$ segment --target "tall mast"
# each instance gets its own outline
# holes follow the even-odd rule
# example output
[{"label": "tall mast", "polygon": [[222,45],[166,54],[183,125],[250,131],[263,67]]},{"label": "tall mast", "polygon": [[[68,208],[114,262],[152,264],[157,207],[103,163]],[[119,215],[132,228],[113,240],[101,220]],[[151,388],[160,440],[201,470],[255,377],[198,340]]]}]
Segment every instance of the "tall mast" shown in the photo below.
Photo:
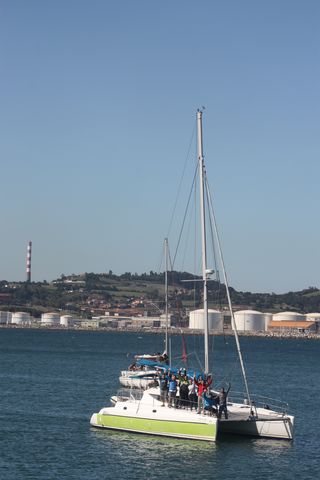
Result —
[{"label": "tall mast", "polygon": [[168,349],[168,240],[169,239],[165,238],[164,246],[165,250],[165,351],[167,355],[169,354]]},{"label": "tall mast", "polygon": [[198,109],[197,114],[198,152],[199,173],[200,187],[200,201],[201,223],[202,260],[202,268],[203,290],[203,299],[204,321],[204,354],[205,358],[204,367],[205,373],[209,373],[209,362],[208,317],[208,309],[207,286],[207,261],[206,238],[206,228],[205,207],[204,168],[203,146],[202,133],[202,111]]}]

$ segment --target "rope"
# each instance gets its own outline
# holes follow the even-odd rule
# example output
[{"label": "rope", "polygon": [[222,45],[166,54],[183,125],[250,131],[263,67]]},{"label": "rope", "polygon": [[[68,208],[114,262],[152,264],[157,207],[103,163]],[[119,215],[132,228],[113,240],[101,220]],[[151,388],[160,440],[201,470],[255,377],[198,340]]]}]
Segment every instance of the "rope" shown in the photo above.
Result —
[{"label": "rope", "polygon": [[212,216],[212,221],[214,226],[215,236],[217,242],[217,246],[219,251],[220,263],[221,263],[226,291],[233,329],[234,329],[234,336],[236,343],[237,350],[243,378],[246,392],[247,396],[250,406],[252,405],[249,390],[248,383],[243,361],[238,335],[233,313],[230,294],[227,277],[226,271],[225,269],[223,256],[220,244],[220,240],[216,222],[216,220],[212,204],[212,201],[207,178],[205,174],[205,182],[207,198],[208,198],[210,215]]},{"label": "rope", "polygon": [[183,170],[180,181],[176,197],[171,217],[168,230],[167,237],[168,238],[170,233],[174,218],[178,201],[178,197],[179,198],[183,180],[185,173],[190,153],[191,147],[193,143],[196,129],[196,124],[195,122],[194,126],[189,145],[184,165]]},{"label": "rope", "polygon": [[191,188],[188,199],[187,204],[184,215],[182,225],[180,231],[177,245],[174,256],[173,261],[173,267],[174,265],[176,260],[177,254],[180,244],[183,231],[186,219],[187,214],[189,207],[191,196],[194,186],[197,172],[198,168],[198,164],[197,166],[194,175]]}]

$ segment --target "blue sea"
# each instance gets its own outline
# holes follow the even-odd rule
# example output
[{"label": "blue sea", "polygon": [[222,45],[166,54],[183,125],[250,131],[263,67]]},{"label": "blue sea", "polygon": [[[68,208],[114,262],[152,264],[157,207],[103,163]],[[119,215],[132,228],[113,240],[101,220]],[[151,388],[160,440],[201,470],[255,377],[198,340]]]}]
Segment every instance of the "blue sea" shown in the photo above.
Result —
[{"label": "blue sea", "polygon": [[[316,479],[320,477],[320,418],[319,411],[320,383],[319,340],[248,337],[240,338],[250,387],[254,392],[289,401],[291,413],[295,415],[295,434],[293,442],[232,436],[219,439],[216,444],[152,437],[93,429],[89,424],[90,415],[109,403],[109,397],[117,391],[119,372],[128,366],[134,353],[154,352],[163,350],[163,336],[150,334],[73,331],[52,331],[21,329],[0,329],[0,336],[0,426],[0,480],[75,479],[79,480],[114,479],[148,479],[169,478],[184,479],[221,478],[225,480],[272,479]],[[241,380],[233,339],[220,336],[210,340],[211,365],[216,385],[231,381],[232,389],[241,389]],[[203,348],[201,336],[186,336],[189,361],[195,363],[201,360]],[[177,335],[172,337],[172,350],[179,357],[181,349],[181,338]],[[179,367],[179,358],[174,360]]]}]

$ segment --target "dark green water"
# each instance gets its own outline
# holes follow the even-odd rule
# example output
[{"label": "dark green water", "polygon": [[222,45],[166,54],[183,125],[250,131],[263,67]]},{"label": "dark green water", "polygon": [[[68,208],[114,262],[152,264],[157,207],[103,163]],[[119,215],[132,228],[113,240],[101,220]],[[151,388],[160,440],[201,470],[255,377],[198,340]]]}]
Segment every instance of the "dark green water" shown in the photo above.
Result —
[{"label": "dark green water", "polygon": [[[162,350],[162,337],[156,335],[120,334],[115,333],[12,330],[0,329],[0,406],[0,480],[51,479],[116,479],[197,478],[250,479],[318,479],[320,470],[320,418],[319,411],[320,381],[319,342],[314,340],[247,338],[241,339],[250,384],[254,391],[288,401],[296,418],[294,442],[232,437],[221,439],[215,444],[167,439],[96,430],[88,426],[91,413],[106,405],[109,397],[118,389],[119,370],[127,368],[130,353]],[[240,382],[232,338],[226,343],[223,337],[214,338],[214,357],[213,370],[217,382],[227,377],[232,379],[232,388],[239,389]],[[203,347],[200,337],[187,337],[188,349],[190,353]],[[173,351],[181,351],[181,338],[173,337]]]}]

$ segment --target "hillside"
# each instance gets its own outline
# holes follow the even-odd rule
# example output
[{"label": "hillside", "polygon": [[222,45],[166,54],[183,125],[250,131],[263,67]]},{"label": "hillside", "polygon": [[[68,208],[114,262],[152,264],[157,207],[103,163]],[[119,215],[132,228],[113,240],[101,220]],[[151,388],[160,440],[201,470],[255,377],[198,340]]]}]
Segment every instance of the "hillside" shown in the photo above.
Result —
[{"label": "hillside", "polygon": [[[111,271],[107,274],[84,273],[80,275],[62,276],[58,279],[50,283],[44,282],[14,282],[0,281],[0,309],[13,311],[24,310],[38,317],[44,311],[57,310],[74,314],[83,317],[90,317],[96,315],[102,315],[106,312],[133,315],[150,314],[157,315],[164,309],[164,275],[153,272],[145,273],[140,275],[127,272],[119,276],[114,275]],[[292,310],[304,313],[320,311],[320,290],[313,287],[297,292],[289,292],[284,294],[240,292],[230,288],[232,301],[235,309],[244,308],[273,312]],[[201,282],[191,280],[195,279],[189,272],[169,272],[168,276],[170,309],[183,317],[187,309],[197,308],[201,306]],[[212,280],[209,284],[209,308],[225,308],[227,305],[224,285],[221,285]]]}]

